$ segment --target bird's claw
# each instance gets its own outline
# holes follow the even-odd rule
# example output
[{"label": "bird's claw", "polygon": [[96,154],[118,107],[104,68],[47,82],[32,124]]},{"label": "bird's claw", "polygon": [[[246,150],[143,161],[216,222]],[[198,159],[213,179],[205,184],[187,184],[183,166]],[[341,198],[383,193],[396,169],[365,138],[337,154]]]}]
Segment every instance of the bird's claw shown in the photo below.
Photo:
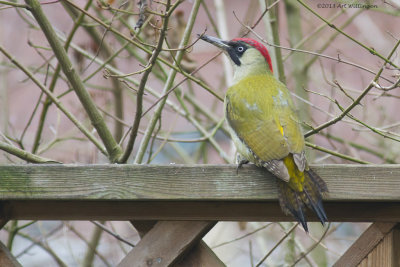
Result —
[{"label": "bird's claw", "polygon": [[243,166],[241,165],[247,164],[250,162],[246,159],[240,158],[240,160],[238,156],[238,164],[236,169],[236,173],[238,176],[238,173],[239,169]]}]

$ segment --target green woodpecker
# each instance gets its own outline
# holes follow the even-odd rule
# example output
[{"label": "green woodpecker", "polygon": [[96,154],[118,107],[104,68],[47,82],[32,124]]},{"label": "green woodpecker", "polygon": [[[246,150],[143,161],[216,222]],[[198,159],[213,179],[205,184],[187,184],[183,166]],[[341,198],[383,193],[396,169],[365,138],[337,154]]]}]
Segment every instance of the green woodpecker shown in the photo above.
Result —
[{"label": "green woodpecker", "polygon": [[255,40],[247,38],[237,38],[230,41],[224,41],[214,37],[203,35],[202,39],[222,49],[228,56],[233,63],[234,73],[232,86],[227,90],[224,103],[225,115],[232,139],[237,149],[238,155],[238,168],[243,164],[250,162],[260,167],[264,167],[276,177],[279,190],[279,198],[281,207],[284,213],[293,215],[302,225],[307,232],[308,230],[305,212],[305,205],[314,211],[323,225],[327,219],[322,203],[322,194],[328,191],[326,184],[318,175],[309,168],[305,156],[305,144],[299,120],[288,90],[285,85],[274,77],[270,56],[265,46]]}]

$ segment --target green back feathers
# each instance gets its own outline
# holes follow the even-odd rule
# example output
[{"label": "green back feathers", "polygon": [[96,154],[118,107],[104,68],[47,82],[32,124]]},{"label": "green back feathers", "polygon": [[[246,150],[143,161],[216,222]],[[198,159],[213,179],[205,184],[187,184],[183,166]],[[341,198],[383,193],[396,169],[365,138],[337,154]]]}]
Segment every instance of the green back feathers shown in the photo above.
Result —
[{"label": "green back feathers", "polygon": [[269,161],[275,159],[281,159],[285,157],[290,153],[301,153],[304,149],[304,138],[300,128],[299,122],[292,103],[289,92],[283,84],[278,81],[270,74],[265,74],[261,75],[253,75],[242,80],[233,86],[229,88],[226,94],[226,116],[229,124],[233,129],[241,140],[250,148],[257,157],[263,161]]}]

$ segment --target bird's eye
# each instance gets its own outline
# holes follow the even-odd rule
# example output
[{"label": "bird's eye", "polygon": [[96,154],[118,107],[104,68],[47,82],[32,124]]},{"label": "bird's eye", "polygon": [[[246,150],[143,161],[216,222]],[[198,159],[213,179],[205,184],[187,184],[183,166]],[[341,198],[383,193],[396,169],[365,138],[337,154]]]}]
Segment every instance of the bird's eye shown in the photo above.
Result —
[{"label": "bird's eye", "polygon": [[244,51],[244,47],[243,46],[239,46],[238,48],[237,46],[237,51],[239,52],[243,52]]}]

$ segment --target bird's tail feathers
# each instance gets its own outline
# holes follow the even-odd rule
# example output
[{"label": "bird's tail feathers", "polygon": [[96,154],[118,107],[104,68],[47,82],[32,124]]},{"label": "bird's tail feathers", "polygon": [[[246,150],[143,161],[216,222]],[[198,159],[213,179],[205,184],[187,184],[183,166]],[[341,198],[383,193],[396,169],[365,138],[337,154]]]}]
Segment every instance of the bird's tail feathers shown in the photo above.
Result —
[{"label": "bird's tail feathers", "polygon": [[305,231],[308,232],[307,222],[304,207],[306,206],[314,211],[320,221],[323,225],[327,221],[327,217],[323,207],[322,200],[322,195],[326,192],[328,192],[328,189],[324,181],[313,171],[310,169],[305,171],[304,182],[303,187],[303,191],[299,192],[290,187],[287,182],[277,179],[278,182],[280,206],[285,213],[289,215],[293,215],[302,225]]}]

